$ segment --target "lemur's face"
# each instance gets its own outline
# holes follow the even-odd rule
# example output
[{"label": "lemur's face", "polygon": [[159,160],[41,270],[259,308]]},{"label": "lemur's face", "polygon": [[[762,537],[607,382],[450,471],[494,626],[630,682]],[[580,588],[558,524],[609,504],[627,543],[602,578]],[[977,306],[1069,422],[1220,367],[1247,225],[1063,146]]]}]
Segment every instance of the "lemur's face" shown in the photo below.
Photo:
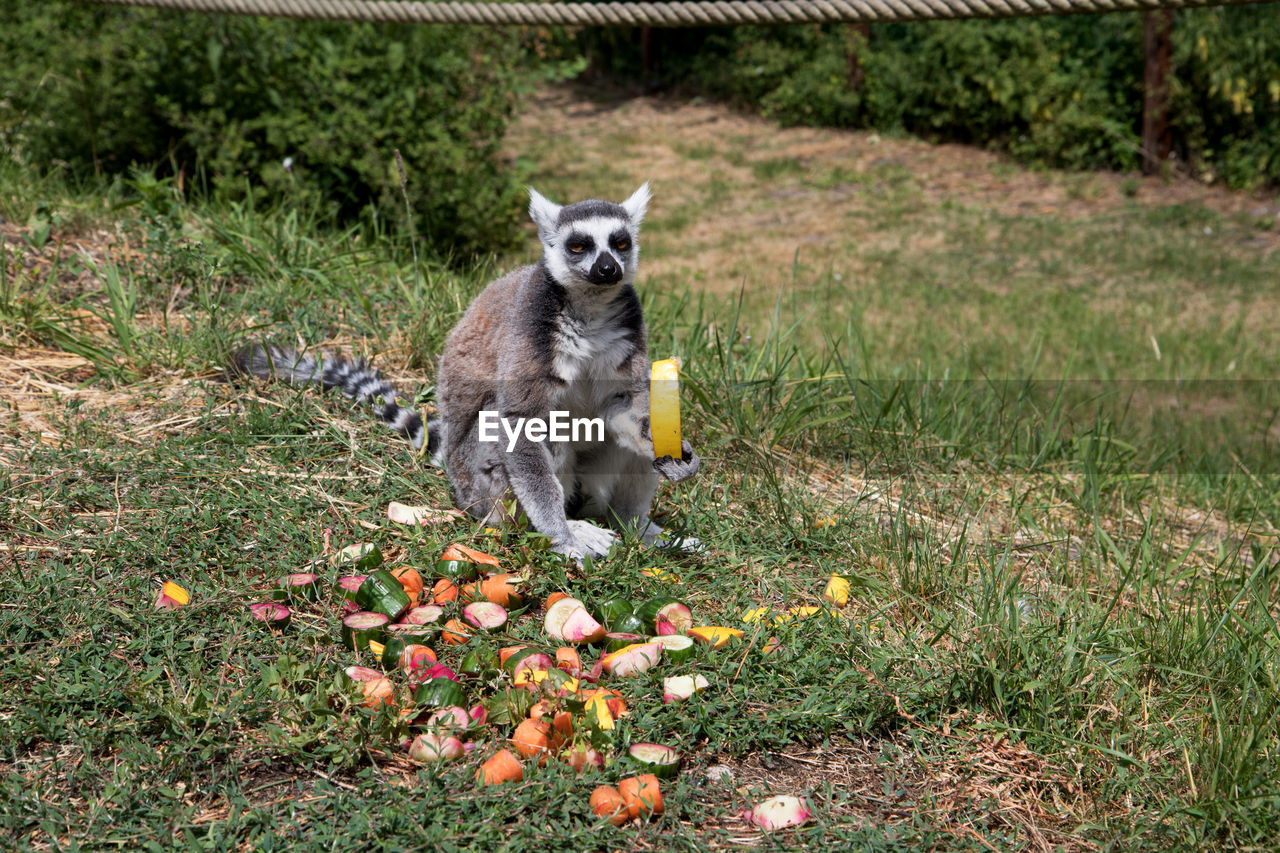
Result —
[{"label": "lemur's face", "polygon": [[539,230],[548,269],[554,278],[563,285],[602,288],[631,283],[634,279],[638,250],[636,238],[650,196],[647,183],[622,204],[593,200],[584,201],[561,207],[549,201],[530,188],[530,213]]}]

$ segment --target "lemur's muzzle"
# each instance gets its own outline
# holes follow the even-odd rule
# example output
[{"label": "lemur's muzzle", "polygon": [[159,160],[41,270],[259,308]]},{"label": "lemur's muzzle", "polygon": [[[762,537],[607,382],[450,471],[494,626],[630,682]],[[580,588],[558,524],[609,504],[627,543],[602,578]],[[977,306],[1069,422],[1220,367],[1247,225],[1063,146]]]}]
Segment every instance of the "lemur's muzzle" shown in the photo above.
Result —
[{"label": "lemur's muzzle", "polygon": [[622,269],[620,264],[613,256],[606,252],[601,252],[588,273],[587,278],[591,283],[599,285],[607,285],[619,282],[622,277]]}]

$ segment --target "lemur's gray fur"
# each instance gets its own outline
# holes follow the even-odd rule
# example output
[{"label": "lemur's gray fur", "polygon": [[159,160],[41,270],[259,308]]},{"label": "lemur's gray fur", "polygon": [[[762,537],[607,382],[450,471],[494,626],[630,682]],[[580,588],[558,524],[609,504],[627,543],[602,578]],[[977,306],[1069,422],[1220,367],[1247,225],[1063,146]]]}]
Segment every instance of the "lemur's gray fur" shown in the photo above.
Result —
[{"label": "lemur's gray fur", "polygon": [[[530,213],[544,248],[542,259],[491,282],[471,305],[446,342],[437,380],[439,416],[427,423],[428,449],[447,470],[457,505],[488,524],[504,521],[504,500],[513,492],[534,528],[551,538],[555,550],[576,560],[608,553],[618,534],[584,519],[602,520],[616,528],[634,528],[645,542],[662,544],[661,529],[648,518],[660,474],[675,482],[696,474],[700,461],[687,442],[682,442],[683,457],[654,460],[649,425],[649,362],[641,307],[633,286],[638,251],[637,236],[650,196],[647,182],[621,205],[592,199],[560,207],[530,188]],[[394,388],[362,361],[350,362],[324,354],[319,358],[282,347],[254,344],[237,354],[232,369],[242,373],[338,388],[358,402],[380,398],[379,416],[420,448],[424,431],[420,416],[397,405]],[[480,442],[478,412],[496,410],[502,418],[549,418],[551,411],[568,411],[573,418],[602,418],[605,424],[604,442],[534,443],[522,433],[508,452],[507,441]],[[683,547],[697,547],[696,540],[684,539]]]}]

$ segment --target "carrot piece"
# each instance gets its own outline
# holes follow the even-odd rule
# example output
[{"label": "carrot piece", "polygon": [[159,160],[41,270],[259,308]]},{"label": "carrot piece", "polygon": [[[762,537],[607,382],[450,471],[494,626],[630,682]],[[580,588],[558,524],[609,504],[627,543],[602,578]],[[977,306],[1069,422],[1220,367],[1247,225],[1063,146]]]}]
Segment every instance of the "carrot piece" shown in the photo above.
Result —
[{"label": "carrot piece", "polygon": [[551,725],[540,719],[530,718],[521,722],[516,728],[512,736],[511,741],[517,752],[525,758],[536,758],[540,763],[544,763],[551,748]]},{"label": "carrot piece", "polygon": [[651,816],[661,815],[665,811],[658,780],[653,774],[642,774],[624,779],[620,783],[618,789],[627,809],[628,815],[633,818],[640,817],[647,819]]},{"label": "carrot piece", "polygon": [[600,817],[606,817],[616,826],[620,826],[630,819],[627,807],[618,788],[606,785],[600,785],[594,789],[590,797],[590,806],[594,814]]},{"label": "carrot piece", "polygon": [[500,573],[491,576],[479,584],[481,593],[484,599],[504,607],[511,607],[519,605],[523,599],[517,588],[518,576],[507,573]]},{"label": "carrot piece", "polygon": [[446,578],[441,578],[434,585],[432,590],[433,594],[433,603],[439,605],[451,602],[457,600],[459,593],[458,587],[450,580]]},{"label": "carrot piece", "polygon": [[557,668],[562,670],[577,678],[581,674],[582,668],[581,658],[577,650],[571,647],[561,647],[556,650],[555,658]]},{"label": "carrot piece", "polygon": [[569,711],[560,711],[554,714],[551,735],[553,747],[557,749],[567,741],[572,738],[573,732],[573,725],[572,716]]},{"label": "carrot piece", "polygon": [[383,704],[394,705],[395,689],[394,684],[386,677],[361,682],[361,689],[364,701],[360,704],[364,707],[375,708]]},{"label": "carrot piece", "polygon": [[477,780],[482,784],[488,785],[506,782],[517,782],[523,780],[523,769],[518,759],[509,750],[503,749],[496,753],[482,764],[477,773]]},{"label": "carrot piece", "polygon": [[471,548],[458,542],[447,547],[440,559],[446,561],[454,560],[486,565],[499,566],[499,559],[491,555]]},{"label": "carrot piece", "polygon": [[440,636],[440,641],[446,645],[458,645],[466,642],[471,634],[471,629],[464,623],[460,620],[456,619],[447,620]]},{"label": "carrot piece", "polygon": [[421,597],[424,587],[423,580],[419,572],[413,566],[400,566],[392,570],[392,575],[399,581],[410,599],[411,606],[417,606]]},{"label": "carrot piece", "polygon": [[477,581],[472,583],[468,583],[461,587],[459,592],[461,600],[468,603],[481,601],[485,600],[483,593],[481,581]]}]

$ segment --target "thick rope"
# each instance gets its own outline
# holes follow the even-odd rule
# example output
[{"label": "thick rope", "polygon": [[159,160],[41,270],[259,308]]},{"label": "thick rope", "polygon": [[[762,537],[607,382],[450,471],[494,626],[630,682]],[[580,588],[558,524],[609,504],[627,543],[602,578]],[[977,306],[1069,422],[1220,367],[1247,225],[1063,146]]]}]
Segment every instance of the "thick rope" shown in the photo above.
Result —
[{"label": "thick rope", "polygon": [[1257,0],[697,0],[690,2],[531,3],[527,2],[430,2],[383,0],[82,0],[88,2],[193,11],[307,19],[407,23],[512,25],[585,25],[678,27],[728,25],[898,21],[941,19],[1015,17],[1250,4]]}]

